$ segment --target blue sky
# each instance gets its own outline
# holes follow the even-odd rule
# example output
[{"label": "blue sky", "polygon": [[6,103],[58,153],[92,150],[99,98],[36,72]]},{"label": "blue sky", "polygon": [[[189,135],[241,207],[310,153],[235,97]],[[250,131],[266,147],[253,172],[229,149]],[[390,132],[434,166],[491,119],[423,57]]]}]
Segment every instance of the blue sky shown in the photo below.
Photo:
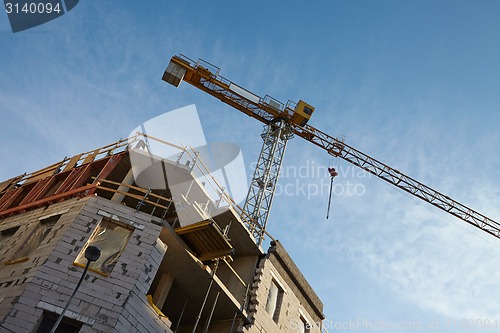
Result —
[{"label": "blue sky", "polygon": [[[250,2],[208,1],[107,2],[83,1],[67,14],[47,24],[13,35],[5,14],[0,14],[0,97],[2,157],[0,179],[38,169],[62,158],[125,138],[137,125],[165,112],[195,103],[209,141],[231,141],[241,146],[247,166],[256,160],[260,150],[262,125],[188,85],[173,88],[160,80],[171,55],[182,53],[194,59],[201,57],[222,68],[221,74],[261,96],[268,94],[282,101],[302,99],[317,107],[310,124],[332,135],[345,135],[347,143],[494,219],[500,217],[499,169],[500,45],[499,1],[254,1]],[[365,175],[344,162],[337,160],[298,137],[288,143],[281,185],[291,190],[275,197],[268,230],[280,239],[324,302],[327,318],[332,324],[360,320],[389,323],[418,322],[424,327],[405,332],[460,332],[459,328],[445,329],[451,319],[460,325],[462,320],[500,321],[498,309],[500,294],[500,241],[372,177]],[[325,220],[328,195],[323,185],[329,178],[314,171],[332,165],[340,169],[330,220]],[[495,331],[468,327],[467,332]],[[403,331],[389,328],[378,332]]]}]

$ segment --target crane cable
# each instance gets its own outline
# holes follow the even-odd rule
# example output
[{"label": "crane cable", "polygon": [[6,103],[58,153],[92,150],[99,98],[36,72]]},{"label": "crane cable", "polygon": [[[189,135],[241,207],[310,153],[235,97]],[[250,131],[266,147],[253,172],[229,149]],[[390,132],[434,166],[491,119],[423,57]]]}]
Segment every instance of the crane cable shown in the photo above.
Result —
[{"label": "crane cable", "polygon": [[[328,170],[329,173],[331,178],[329,194],[328,205],[326,219],[330,218],[329,217],[331,202],[332,192],[333,186],[333,182],[334,178],[338,175],[338,173],[334,167],[329,167]],[[338,164],[337,165],[338,167]]]}]

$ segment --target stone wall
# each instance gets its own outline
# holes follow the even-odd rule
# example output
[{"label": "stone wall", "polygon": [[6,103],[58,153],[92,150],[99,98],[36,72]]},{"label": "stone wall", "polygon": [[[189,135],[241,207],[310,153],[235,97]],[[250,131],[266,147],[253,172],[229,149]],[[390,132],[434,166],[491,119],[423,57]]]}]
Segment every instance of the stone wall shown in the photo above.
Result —
[{"label": "stone wall", "polygon": [[9,265],[1,264],[0,269],[0,330],[19,332],[31,332],[37,327],[44,311],[58,314],[63,310],[84,269],[72,264],[84,247],[96,226],[104,216],[109,216],[134,229],[132,235],[111,274],[107,277],[90,270],[66,313],[66,317],[78,320],[83,323],[82,332],[171,332],[168,319],[157,314],[147,301],[146,295],[167,248],[159,239],[161,228],[149,215],[99,197],[93,197],[80,200],[74,199],[59,203],[5,219],[0,223],[0,231],[20,225],[18,231],[6,241],[0,250],[0,258],[5,262],[22,245],[31,229],[35,227],[41,217],[62,212],[61,216],[34,254],[30,255],[28,260]]},{"label": "stone wall", "polygon": [[[300,332],[298,326],[302,324],[302,318],[308,323],[309,333],[321,333],[321,320],[314,311],[311,311],[311,307],[302,295],[295,293],[298,287],[292,283],[292,277],[285,275],[283,267],[278,266],[280,261],[274,260],[275,252],[271,251],[267,255],[262,257],[257,268],[251,292],[250,305],[250,313],[254,323],[249,326],[244,328],[243,332],[254,333],[271,333],[275,332],[292,333]],[[274,282],[282,291],[282,297],[278,300],[277,308],[278,315],[275,317],[266,311],[266,305],[271,285]]]}]

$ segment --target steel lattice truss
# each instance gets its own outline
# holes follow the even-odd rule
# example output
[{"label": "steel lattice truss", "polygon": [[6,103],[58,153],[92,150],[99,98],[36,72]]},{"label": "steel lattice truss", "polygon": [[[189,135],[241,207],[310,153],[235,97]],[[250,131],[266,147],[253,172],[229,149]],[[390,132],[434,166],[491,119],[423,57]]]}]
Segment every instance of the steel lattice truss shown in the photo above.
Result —
[{"label": "steel lattice truss", "polygon": [[265,126],[263,136],[264,142],[262,148],[252,179],[249,190],[243,209],[251,219],[250,221],[245,221],[250,231],[253,235],[259,246],[262,242],[272,204],[285,151],[288,140],[292,134],[290,126],[287,122],[282,120]]}]

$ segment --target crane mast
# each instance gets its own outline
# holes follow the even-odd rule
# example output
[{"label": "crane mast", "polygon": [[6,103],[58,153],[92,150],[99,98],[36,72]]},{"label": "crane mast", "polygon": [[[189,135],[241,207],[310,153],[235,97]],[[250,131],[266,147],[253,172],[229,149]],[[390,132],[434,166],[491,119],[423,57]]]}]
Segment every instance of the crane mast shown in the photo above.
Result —
[{"label": "crane mast", "polygon": [[247,223],[247,226],[259,245],[262,243],[270,212],[286,147],[288,140],[292,137],[293,133],[289,123],[283,119],[266,125],[262,134],[263,144],[249,188],[249,191],[242,210],[251,218]]},{"label": "crane mast", "polygon": [[301,100],[297,103],[289,101],[285,104],[267,95],[263,98],[237,85],[221,76],[219,68],[201,59],[196,62],[180,54],[172,58],[163,76],[163,80],[177,87],[183,80],[253,118],[265,124],[263,136],[264,142],[243,209],[247,217],[244,221],[259,245],[263,239],[281,165],[287,142],[294,134],[325,150],[332,156],[339,157],[352,164],[456,217],[500,239],[500,224],[495,221],[383,163],[344,143],[341,139],[335,138],[307,124],[315,108]]}]

